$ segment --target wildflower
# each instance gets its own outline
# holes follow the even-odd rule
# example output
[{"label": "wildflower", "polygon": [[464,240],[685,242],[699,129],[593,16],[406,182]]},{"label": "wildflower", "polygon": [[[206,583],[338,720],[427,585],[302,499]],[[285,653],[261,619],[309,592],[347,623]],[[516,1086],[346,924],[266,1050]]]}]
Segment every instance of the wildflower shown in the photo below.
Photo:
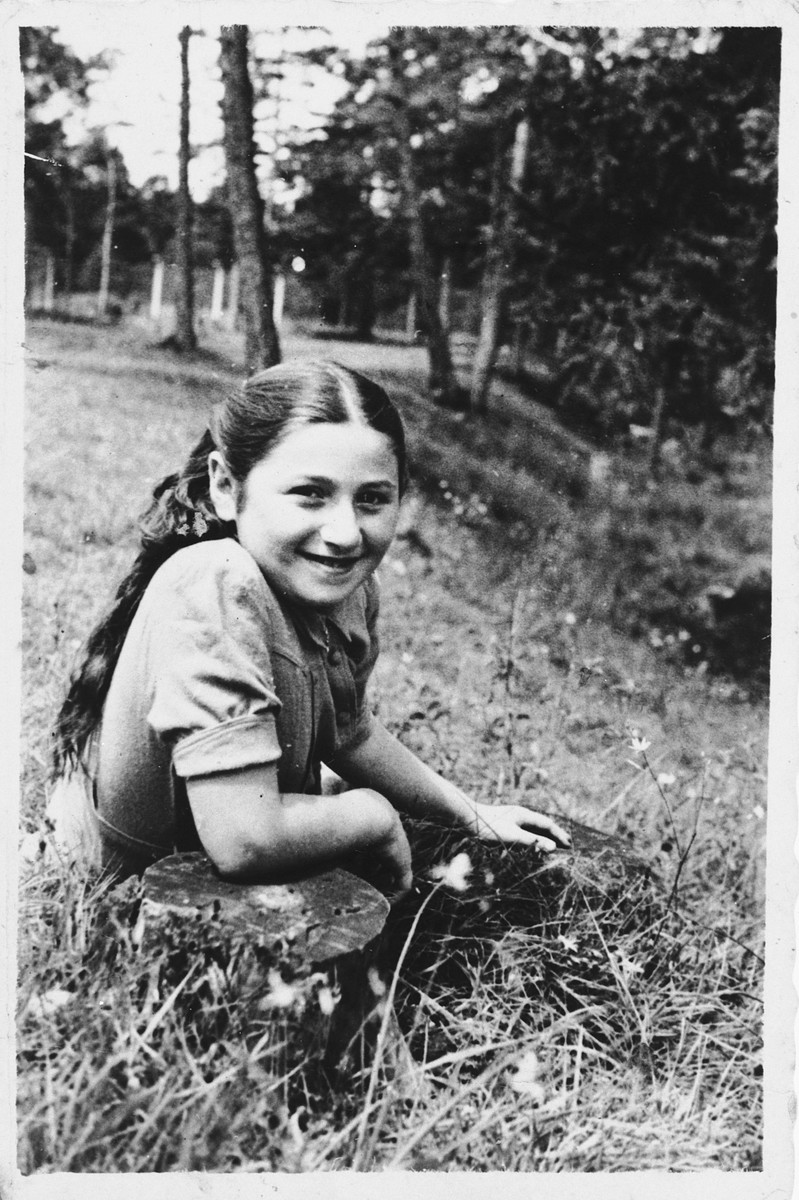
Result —
[{"label": "wildflower", "polygon": [[536,1054],[532,1051],[528,1051],[516,1064],[516,1069],[510,1080],[510,1085],[513,1090],[522,1095],[526,1096],[536,1104],[542,1104],[546,1097],[545,1089],[538,1080],[540,1065]]},{"label": "wildflower", "polygon": [[676,777],[672,774],[662,772],[657,775],[656,783],[661,789],[667,789],[673,786],[676,781]]},{"label": "wildflower", "polygon": [[284,981],[277,970],[271,969],[268,974],[269,990],[260,1001],[259,1007],[263,1009],[274,1008],[287,1008],[294,1004],[298,998],[298,990]]},{"label": "wildflower", "polygon": [[467,878],[473,869],[468,853],[462,852],[454,857],[450,863],[437,865],[430,870],[430,877],[444,885],[458,891],[465,891],[468,886]]},{"label": "wildflower", "polygon": [[326,985],[320,988],[317,994],[317,998],[320,1009],[324,1015],[329,1016],[333,1013],[338,1000],[333,991],[330,987]]},{"label": "wildflower", "polygon": [[628,983],[633,976],[642,972],[644,967],[624,955],[620,954],[618,957],[618,962],[625,984]]},{"label": "wildflower", "polygon": [[53,988],[39,996],[32,997],[28,1005],[27,1013],[39,1019],[47,1019],[57,1011],[75,999],[74,993],[58,988]]},{"label": "wildflower", "polygon": [[378,997],[385,996],[387,989],[384,981],[375,967],[370,967],[367,974],[369,985],[374,995]]},{"label": "wildflower", "polygon": [[651,742],[641,735],[640,731],[636,729],[630,730],[631,735],[630,748],[636,753],[644,753],[649,749]]},{"label": "wildflower", "polygon": [[573,936],[560,934],[562,935],[558,935],[557,940],[561,943],[565,950],[572,952],[576,951],[578,947],[577,939]]}]

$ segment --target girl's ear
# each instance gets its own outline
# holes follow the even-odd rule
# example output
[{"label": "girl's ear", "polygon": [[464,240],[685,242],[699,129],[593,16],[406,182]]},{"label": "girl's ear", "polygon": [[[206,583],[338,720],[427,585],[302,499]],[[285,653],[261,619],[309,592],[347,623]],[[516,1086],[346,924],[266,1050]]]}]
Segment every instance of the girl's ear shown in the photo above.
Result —
[{"label": "girl's ear", "polygon": [[222,455],[217,449],[209,454],[208,460],[209,482],[209,494],[211,502],[218,518],[224,522],[235,522],[237,515],[237,500],[238,488]]}]

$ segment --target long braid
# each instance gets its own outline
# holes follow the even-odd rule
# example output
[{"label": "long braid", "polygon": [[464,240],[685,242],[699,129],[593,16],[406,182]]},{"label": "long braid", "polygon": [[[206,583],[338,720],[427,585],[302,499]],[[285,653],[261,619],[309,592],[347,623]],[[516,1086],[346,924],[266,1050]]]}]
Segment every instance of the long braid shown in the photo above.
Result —
[{"label": "long braid", "polygon": [[53,775],[57,776],[78,763],[94,730],[98,727],[113,673],[129,628],[146,589],[158,569],[178,550],[193,543],[221,538],[235,532],[235,526],[218,520],[209,499],[207,458],[217,444],[208,429],[190,454],[182,472],[168,475],[154,488],[152,501],[140,520],[140,551],[119,586],[111,606],[87,639],[81,663],[71,678],[68,690],[55,724],[52,763]]}]

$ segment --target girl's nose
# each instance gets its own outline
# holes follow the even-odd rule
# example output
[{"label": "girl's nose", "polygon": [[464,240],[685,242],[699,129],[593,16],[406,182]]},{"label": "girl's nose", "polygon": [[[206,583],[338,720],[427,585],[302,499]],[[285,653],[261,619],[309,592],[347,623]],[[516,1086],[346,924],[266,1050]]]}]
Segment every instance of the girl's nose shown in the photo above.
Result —
[{"label": "girl's nose", "polygon": [[359,548],[362,539],[356,511],[350,502],[343,501],[328,511],[325,521],[320,531],[322,538],[329,544],[343,550],[352,551]]}]

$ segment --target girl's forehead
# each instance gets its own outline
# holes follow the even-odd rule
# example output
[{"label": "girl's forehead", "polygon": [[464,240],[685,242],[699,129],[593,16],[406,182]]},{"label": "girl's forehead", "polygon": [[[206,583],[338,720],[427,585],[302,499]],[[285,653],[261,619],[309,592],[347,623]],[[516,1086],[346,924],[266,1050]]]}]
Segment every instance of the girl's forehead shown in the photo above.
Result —
[{"label": "girl's forehead", "polygon": [[349,421],[340,423],[326,422],[298,424],[289,429],[262,459],[259,465],[277,473],[300,471],[313,474],[378,472],[396,477],[398,470],[396,453],[391,438],[362,422]]}]

